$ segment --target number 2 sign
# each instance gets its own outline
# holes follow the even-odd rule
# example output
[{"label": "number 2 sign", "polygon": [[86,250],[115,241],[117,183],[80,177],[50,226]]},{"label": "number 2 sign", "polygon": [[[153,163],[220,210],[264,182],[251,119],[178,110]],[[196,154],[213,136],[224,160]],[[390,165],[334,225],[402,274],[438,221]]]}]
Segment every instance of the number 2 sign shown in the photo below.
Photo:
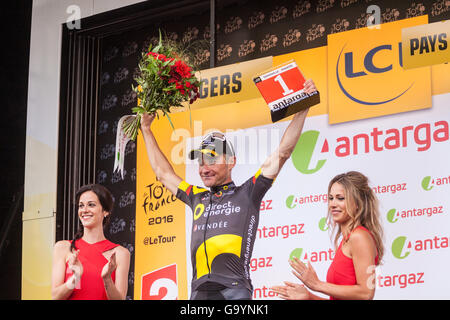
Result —
[{"label": "number 2 sign", "polygon": [[159,269],[148,273],[142,276],[142,285],[141,300],[172,300],[177,299],[178,295],[177,276],[177,269],[176,264],[172,264]]},{"label": "number 2 sign", "polygon": [[296,63],[293,60],[285,64],[276,67],[254,78],[254,81],[262,96],[265,100],[271,111],[272,122],[277,121],[320,102],[320,97],[318,91],[309,95],[303,91],[305,80],[302,74]]}]

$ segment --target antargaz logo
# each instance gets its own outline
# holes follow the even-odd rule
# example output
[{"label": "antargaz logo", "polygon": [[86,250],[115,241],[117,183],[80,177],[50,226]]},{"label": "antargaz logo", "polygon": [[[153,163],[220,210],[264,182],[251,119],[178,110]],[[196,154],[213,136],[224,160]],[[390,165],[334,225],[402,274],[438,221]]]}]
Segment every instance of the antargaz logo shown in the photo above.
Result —
[{"label": "antargaz logo", "polygon": [[422,183],[422,188],[426,191],[428,191],[432,189],[433,187],[432,183],[430,186],[431,178],[430,176],[427,176],[423,178]]},{"label": "antargaz logo", "polygon": [[286,199],[285,204],[286,202],[286,207],[290,209],[294,209],[297,205],[310,204],[316,204],[327,203],[328,199],[328,197],[326,193],[324,194],[312,194],[303,196],[299,196],[297,197],[293,195],[289,195]]},{"label": "antargaz logo", "polygon": [[[450,126],[448,120],[441,120],[414,124],[410,124],[399,127],[384,128],[377,126],[363,132],[356,132],[349,135],[344,135],[336,138],[335,143],[331,140],[330,145],[327,138],[320,137],[320,132],[316,130],[310,130],[302,133],[295,147],[291,157],[294,167],[300,172],[304,174],[313,174],[320,170],[328,160],[321,158],[326,154],[333,155],[338,158],[343,158],[351,156],[358,156],[361,154],[384,152],[401,148],[409,148],[418,152],[428,151],[432,147],[434,143],[440,143],[449,141],[450,137]],[[422,182],[422,186],[425,190],[429,190],[433,187],[429,183],[444,184],[450,184],[450,176],[446,177],[433,179],[429,177],[425,177]],[[312,163],[313,155],[318,158],[316,149],[320,148],[320,160]]]},{"label": "antargaz logo", "polygon": [[304,262],[308,260],[311,262],[315,262],[332,261],[334,258],[334,251],[331,247],[325,250],[316,251],[312,251],[308,253],[304,252],[303,248],[296,248],[290,253],[289,260],[296,258],[303,261]]},{"label": "antargaz logo", "polygon": [[319,220],[319,224],[318,225],[320,230],[323,231],[327,231],[329,228],[329,226],[327,222],[327,217],[323,217]]},{"label": "antargaz logo", "polygon": [[391,249],[393,256],[398,259],[404,259],[409,256],[412,251],[417,252],[444,249],[449,247],[449,238],[444,236],[443,237],[435,236],[432,238],[414,240],[408,241],[407,236],[399,236],[392,242]]},{"label": "antargaz logo", "polygon": [[[407,257],[410,253],[409,251],[403,252],[407,238],[404,236],[399,236],[401,237],[397,237],[392,243],[391,249],[393,256],[399,259],[403,259]],[[410,245],[407,247],[410,248]]]},{"label": "antargaz logo", "polygon": [[296,206],[296,204],[294,204],[295,200],[296,200],[294,196],[293,195],[289,195],[286,200],[286,206],[291,209],[295,208]]},{"label": "antargaz logo", "polygon": [[431,176],[427,176],[423,178],[421,184],[422,188],[426,191],[428,191],[432,190],[434,186],[438,186],[443,185],[450,184],[450,175],[446,177],[442,177],[432,178]]},{"label": "antargaz logo", "polygon": [[[310,174],[314,173],[318,171],[323,167],[326,162],[326,159],[322,159],[317,162],[314,168],[309,169],[311,160],[319,137],[320,132],[315,130],[311,130],[303,133],[301,135],[292,154],[291,158],[295,168],[300,172],[306,174]],[[321,150],[321,153],[326,153],[330,150],[326,138]]]},{"label": "antargaz logo", "polygon": [[437,206],[432,206],[416,208],[412,208],[408,209],[398,210],[394,208],[388,211],[386,217],[388,222],[392,223],[396,223],[400,219],[412,219],[420,217],[431,217],[438,214],[440,215],[445,213],[445,208],[441,205],[435,205]]},{"label": "antargaz logo", "polygon": [[291,252],[291,253],[289,257],[289,260],[293,260],[291,259],[295,258],[301,259],[302,258],[303,248],[297,248],[295,249]]},{"label": "antargaz logo", "polygon": [[387,220],[392,223],[394,223],[399,220],[398,219],[397,217],[396,219],[397,211],[394,207],[394,209],[389,210],[387,214]]}]

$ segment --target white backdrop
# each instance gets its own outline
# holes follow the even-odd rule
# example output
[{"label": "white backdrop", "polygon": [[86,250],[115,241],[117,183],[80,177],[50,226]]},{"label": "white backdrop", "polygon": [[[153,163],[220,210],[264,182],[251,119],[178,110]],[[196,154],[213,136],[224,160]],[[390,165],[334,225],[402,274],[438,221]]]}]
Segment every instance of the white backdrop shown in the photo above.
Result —
[{"label": "white backdrop", "polygon": [[[385,254],[382,265],[377,268],[376,290],[375,299],[449,299],[450,276],[448,270],[450,259],[449,239],[450,177],[450,146],[449,133],[450,111],[450,94],[433,96],[433,108],[333,125],[328,125],[328,115],[307,117],[303,132],[318,131],[318,137],[308,168],[314,170],[319,160],[325,160],[323,166],[311,175],[298,172],[292,160],[287,162],[263,201],[259,225],[251,263],[251,275],[254,288],[254,299],[278,299],[268,288],[285,280],[299,282],[291,272],[288,262],[291,253],[303,258],[307,255],[321,280],[325,281],[328,268],[334,255],[332,237],[322,222],[327,213],[326,197],[328,182],[337,174],[352,170],[359,171],[368,176],[371,187],[375,189],[380,203],[380,212],[385,234],[384,240]],[[264,160],[276,147],[288,123],[288,121],[232,132],[227,135],[233,141],[236,149],[238,165],[233,169],[233,179],[238,186],[256,172]],[[188,281],[192,278],[190,255],[190,239],[192,216],[190,209],[186,206],[186,242]],[[187,160],[185,180],[192,184],[202,185],[195,162]],[[337,156],[336,149],[343,144],[341,137],[348,137],[351,144],[349,156]],[[369,139],[367,154],[363,140],[359,138],[357,153],[353,154],[353,137],[365,133]],[[197,145],[201,137],[195,137],[188,145]],[[374,128],[381,132],[374,143]],[[394,128],[399,134],[396,141]],[[326,141],[329,149],[323,148]]]}]

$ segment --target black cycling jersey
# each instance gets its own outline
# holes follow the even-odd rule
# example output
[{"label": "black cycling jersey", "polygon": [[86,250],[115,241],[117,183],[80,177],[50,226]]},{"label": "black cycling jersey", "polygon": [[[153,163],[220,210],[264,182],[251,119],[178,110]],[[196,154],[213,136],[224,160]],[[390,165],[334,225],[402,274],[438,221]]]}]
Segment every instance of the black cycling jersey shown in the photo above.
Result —
[{"label": "black cycling jersey", "polygon": [[233,288],[245,288],[253,290],[250,278],[249,266],[259,220],[260,203],[274,181],[261,175],[260,171],[240,186],[235,186],[234,182],[218,187],[213,187],[209,190],[191,185],[183,181],[178,185],[177,198],[186,203],[193,211],[193,220],[191,240],[191,258],[193,270],[192,290],[219,290],[224,287]]}]

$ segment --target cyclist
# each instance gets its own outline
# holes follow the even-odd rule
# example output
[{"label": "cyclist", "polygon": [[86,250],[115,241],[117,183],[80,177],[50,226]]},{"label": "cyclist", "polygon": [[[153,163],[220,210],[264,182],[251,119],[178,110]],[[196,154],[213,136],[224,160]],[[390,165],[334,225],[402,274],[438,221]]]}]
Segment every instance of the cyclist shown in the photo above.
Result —
[{"label": "cyclist", "polygon": [[[199,159],[199,174],[206,188],[190,185],[175,173],[170,163],[160,149],[150,127],[155,115],[144,114],[140,123],[150,164],[157,178],[166,188],[189,206],[193,212],[193,221],[191,239],[191,258],[193,270],[193,277],[191,285],[191,300],[228,300],[251,299],[253,289],[250,277],[249,266],[259,220],[260,203],[284,164],[291,155],[300,136],[308,109],[296,113],[284,133],[279,146],[266,160],[257,172],[239,187],[235,185],[231,176],[232,170],[236,164],[235,152],[232,145],[223,133],[215,132],[206,135],[197,149],[191,151],[189,155],[190,159]],[[315,83],[310,79],[305,82],[305,92],[309,94],[316,91]]]}]

